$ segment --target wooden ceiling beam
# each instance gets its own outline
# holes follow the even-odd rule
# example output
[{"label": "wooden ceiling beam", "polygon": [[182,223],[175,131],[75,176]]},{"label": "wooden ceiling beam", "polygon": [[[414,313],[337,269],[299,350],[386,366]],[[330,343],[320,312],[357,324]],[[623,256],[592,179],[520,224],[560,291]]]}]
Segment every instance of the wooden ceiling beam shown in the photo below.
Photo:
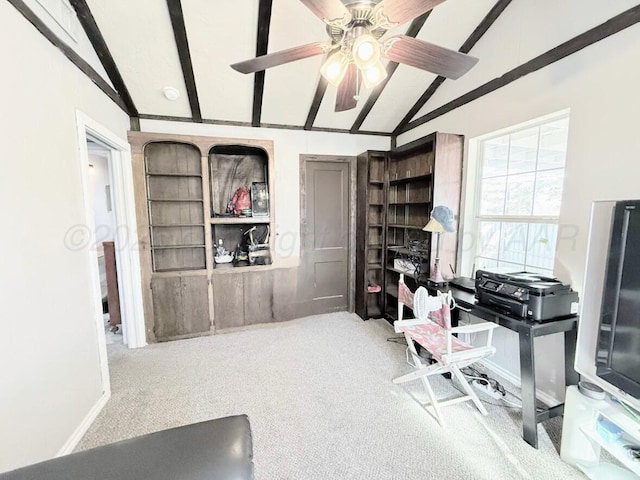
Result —
[{"label": "wooden ceiling beam", "polygon": [[85,0],[69,0],[76,13],[77,17],[101,62],[101,63],[113,85],[125,104],[130,117],[136,117],[138,112],[116,64],[93,16]]},{"label": "wooden ceiling beam", "polygon": [[640,22],[640,5],[632,8],[542,54],[523,64],[461,96],[409,123],[400,133],[404,133],[467,104],[497,90],[523,77],[548,66],[608,37],[637,24]]},{"label": "wooden ceiling beam", "polygon": [[[484,18],[472,33],[467,39],[459,50],[459,52],[467,54],[485,34],[512,1],[513,0],[499,0]],[[394,130],[393,135],[399,135],[407,125],[435,93],[447,78],[438,75],[418,100],[401,121]]]},{"label": "wooden ceiling beam", "polygon": [[318,83],[311,106],[305,123],[304,130],[311,130],[315,121],[328,86],[328,82],[324,76],[320,75],[319,78]]},{"label": "wooden ceiling beam", "polygon": [[[256,50],[256,57],[267,54],[271,21],[272,7],[273,0],[260,0],[258,18],[258,28]],[[255,73],[254,80],[254,88],[252,118],[251,126],[258,127],[261,125],[261,119],[263,102],[265,79],[266,72],[263,70]]]},{"label": "wooden ceiling beam", "polygon": [[[384,81],[377,85],[368,98],[355,121],[350,130],[351,133],[359,133],[360,128],[371,111],[388,83],[395,72],[399,65],[397,62],[390,61],[387,66],[387,76]],[[415,38],[418,34],[431,13],[431,10],[413,20],[405,34],[407,36]]]},{"label": "wooden ceiling beam", "polygon": [[81,71],[104,93],[126,113],[129,114],[127,105],[116,90],[104,80],[100,74],[86,61],[47,27],[43,21],[21,0],[9,0],[9,3],[13,5],[23,16],[27,20],[50,42],[56,47]]},{"label": "wooden ceiling beam", "polygon": [[[138,119],[145,120],[174,121],[177,122],[192,122],[192,118],[158,115],[144,114],[140,114]],[[203,124],[248,127],[254,126],[249,122],[244,122],[224,120],[205,119],[201,120]],[[259,127],[286,130],[299,130],[297,131],[307,130],[302,126],[296,125],[274,124],[262,123]],[[318,127],[314,127],[309,130],[319,132],[336,133],[349,134],[350,130],[342,129]],[[363,135],[390,137],[391,134],[387,132],[363,131],[359,131],[358,134]]]},{"label": "wooden ceiling beam", "polygon": [[170,16],[176,44],[181,65],[182,71],[190,105],[193,121],[200,123],[202,119],[200,106],[190,53],[183,12],[181,4],[181,0],[167,0],[167,4]]}]

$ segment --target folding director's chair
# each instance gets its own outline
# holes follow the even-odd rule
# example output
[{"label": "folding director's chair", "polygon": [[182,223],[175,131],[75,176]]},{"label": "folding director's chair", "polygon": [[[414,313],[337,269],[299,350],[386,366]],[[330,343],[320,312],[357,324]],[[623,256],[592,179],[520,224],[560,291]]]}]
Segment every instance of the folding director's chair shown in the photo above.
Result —
[{"label": "folding director's chair", "polygon": [[[398,293],[398,320],[394,322],[395,332],[404,334],[415,370],[392,380],[397,384],[419,379],[423,381],[430,401],[423,406],[433,408],[433,414],[442,427],[446,425],[440,408],[450,405],[471,400],[484,416],[488,413],[460,370],[465,367],[479,360],[495,354],[495,348],[491,345],[493,330],[499,325],[487,322],[455,327],[451,327],[451,308],[455,308],[455,303],[450,293],[444,294],[438,292],[438,296],[430,296],[424,287],[419,287],[414,295],[404,282],[404,275],[400,274]],[[467,394],[445,401],[438,401],[429,382],[429,376],[451,372],[459,382]],[[460,333],[471,333],[488,331],[486,345],[476,347],[460,340],[453,334]],[[414,344],[414,341],[431,354],[436,363],[426,365],[418,354]],[[413,310],[415,319],[403,319],[403,309],[405,305]]]}]

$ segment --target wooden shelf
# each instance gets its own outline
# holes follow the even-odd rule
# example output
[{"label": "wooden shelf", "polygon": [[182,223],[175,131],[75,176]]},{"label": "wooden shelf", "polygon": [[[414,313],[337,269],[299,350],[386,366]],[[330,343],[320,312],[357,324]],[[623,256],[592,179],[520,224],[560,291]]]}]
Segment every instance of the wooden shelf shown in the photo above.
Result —
[{"label": "wooden shelf", "polygon": [[266,224],[270,223],[270,217],[215,217],[210,219],[210,223],[218,225],[232,224]]},{"label": "wooden shelf", "polygon": [[429,180],[432,176],[431,172],[430,174],[427,174],[407,177],[398,179],[390,180],[389,183],[391,185],[395,185],[424,180]]},{"label": "wooden shelf", "polygon": [[172,203],[203,203],[203,199],[159,199],[149,198],[148,201],[151,202]]},{"label": "wooden shelf", "polygon": [[[463,136],[436,132],[425,137],[392,149],[388,152],[384,171],[386,182],[385,195],[386,209],[383,223],[385,227],[381,235],[383,243],[384,279],[383,311],[389,320],[395,320],[397,308],[397,284],[399,274],[403,274],[414,290],[418,278],[426,278],[423,272],[419,276],[414,270],[410,273],[394,268],[394,257],[411,258],[425,264],[432,263],[431,243],[427,241],[428,250],[413,250],[414,242],[430,239],[430,235],[422,230],[429,221],[432,205],[446,205],[457,213],[459,208],[463,150]],[[445,252],[440,260],[441,265],[454,264],[457,249],[457,235],[441,236],[441,252]]]},{"label": "wooden shelf", "polygon": [[405,225],[395,224],[391,224],[387,226],[390,228],[410,229],[415,230],[422,230],[424,226]]},{"label": "wooden shelf", "polygon": [[151,247],[152,250],[156,250],[181,249],[202,248],[205,248],[205,245],[178,245],[176,246],[155,246]]},{"label": "wooden shelf", "polygon": [[[384,268],[386,209],[386,152],[368,151],[357,156],[357,171],[356,175],[358,194],[356,205],[356,239],[357,247],[355,251],[356,260],[355,285],[355,312],[364,320],[371,318],[379,318],[383,315]],[[368,292],[369,285],[380,285],[380,292]]]},{"label": "wooden shelf", "polygon": [[207,273],[204,267],[182,267],[178,268],[173,268],[161,269],[157,270],[152,274],[155,276],[159,273],[179,272],[182,271],[203,271],[202,275],[206,275]]},{"label": "wooden shelf", "polygon": [[393,314],[391,311],[387,311],[385,314],[385,318],[388,320],[395,321],[397,320],[397,312],[393,310]]},{"label": "wooden shelf", "polygon": [[253,271],[265,271],[281,268],[273,264],[265,265],[252,265],[234,266],[231,262],[226,264],[214,264],[216,265],[211,272],[212,275],[220,275]]},{"label": "wooden shelf", "polygon": [[[276,237],[273,231],[268,243],[261,238],[275,217],[274,189],[275,165],[272,141],[183,135],[130,132],[136,191],[136,203],[145,207],[138,219],[142,239],[149,244],[151,254],[141,256],[141,269],[145,283],[143,293],[145,304],[157,306],[147,317],[147,334],[151,342],[207,335],[224,328],[285,320],[273,315],[273,304],[292,305],[290,289],[273,290],[277,278],[266,273],[275,267],[259,265],[225,268],[215,262],[216,245],[222,240],[225,247],[231,251],[248,236],[243,233],[255,225],[260,231],[253,235],[255,241],[269,244],[261,254],[273,254]],[[218,216],[225,213],[232,193],[242,186],[249,188],[255,183],[262,184],[255,189],[266,187],[265,195],[254,195],[254,203],[242,202],[242,206],[250,207],[253,213],[267,215],[270,206],[271,216],[254,217]],[[277,281],[287,284],[294,269],[287,264]],[[259,259],[266,262],[272,259]],[[151,284],[146,283],[150,276]]]},{"label": "wooden shelf", "polygon": [[410,273],[402,270],[396,269],[392,267],[387,266],[386,269],[387,271],[391,271],[395,272],[399,274],[403,274],[407,277],[415,279],[416,277],[415,273]]},{"label": "wooden shelf", "polygon": [[146,175],[150,176],[167,177],[183,177],[202,178],[202,174],[190,173],[164,173],[146,172]]},{"label": "wooden shelf", "polygon": [[153,224],[149,226],[152,228],[163,228],[182,227],[204,227],[204,224],[200,224],[194,223],[192,224]]},{"label": "wooden shelf", "polygon": [[389,246],[386,248],[390,251],[391,251],[405,255],[421,257],[429,258],[431,253],[427,252],[419,252],[411,250],[406,247],[402,246]]}]

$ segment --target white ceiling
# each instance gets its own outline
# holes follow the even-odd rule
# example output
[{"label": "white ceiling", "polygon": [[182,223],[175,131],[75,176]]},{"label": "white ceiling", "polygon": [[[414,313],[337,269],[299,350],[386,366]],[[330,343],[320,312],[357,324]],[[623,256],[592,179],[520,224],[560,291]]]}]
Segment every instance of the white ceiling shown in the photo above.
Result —
[{"label": "white ceiling", "polygon": [[[190,103],[166,0],[86,0],[116,65],[138,111],[142,116],[192,118]],[[254,98],[254,75],[243,75],[230,68],[230,64],[253,58],[256,52],[259,0],[181,0],[200,109],[205,121],[251,124]],[[572,37],[636,4],[633,0],[606,2],[599,0],[565,0],[541,7],[538,0],[513,0],[486,36],[498,35],[505,40],[499,44],[502,51],[492,51],[490,56],[479,55],[479,63],[466,75],[456,81],[448,80],[418,113],[418,117]],[[315,94],[323,57],[318,56],[266,70],[261,119],[262,124],[301,127],[305,125]],[[400,64],[365,119],[359,130],[391,134],[435,78],[433,74]],[[416,38],[455,50],[459,49],[499,0],[447,0],[433,10]],[[273,0],[268,53],[312,42],[328,40],[325,24],[298,0]],[[313,125],[317,128],[350,130],[372,91],[363,88],[356,108],[339,114],[334,111],[336,88],[329,84]],[[80,46],[75,48],[94,66],[99,61],[81,31]],[[161,91],[168,86],[174,87],[181,93],[177,101],[167,101]],[[407,32],[410,22],[387,32],[386,36]],[[26,0],[38,15],[43,16],[36,0]],[[485,36],[470,53],[481,51]],[[106,78],[104,71],[98,64],[96,70]]]},{"label": "white ceiling", "polygon": [[[453,50],[458,50],[495,4],[495,0],[448,0],[434,9],[416,38],[443,46]],[[387,86],[376,103],[370,114],[362,125],[362,129],[369,130],[393,131],[400,122],[436,77],[436,75],[404,65],[400,65],[395,72],[393,79]]]},{"label": "white ceiling", "polygon": [[[253,75],[240,75],[228,66],[240,59],[255,57],[257,33],[258,1],[220,0],[187,0],[182,2],[185,23],[200,106],[203,118],[243,122],[250,121],[252,113]],[[166,28],[173,35],[170,23]],[[156,1],[166,7],[165,2]]]},{"label": "white ceiling", "polygon": [[[166,0],[86,0],[139,113],[147,115],[191,118],[191,110]],[[256,49],[259,0],[181,0],[195,80],[202,117],[206,120],[251,123],[254,91],[254,75],[243,75],[230,68],[230,64],[255,57]],[[318,56],[266,70],[261,120],[263,124],[284,125],[300,127],[305,125],[318,83],[323,56]],[[400,66],[392,77],[361,129],[372,131],[390,133],[436,76],[412,67]],[[448,0],[434,9],[419,34],[419,38],[457,50],[498,0]],[[298,0],[274,0],[272,7],[268,53],[312,42],[328,40],[325,24]],[[363,87],[357,108],[341,113],[334,112],[336,88],[329,84],[313,127],[350,130],[371,92]],[[168,85],[177,88],[181,95],[177,101],[167,101],[162,94],[162,89]],[[410,22],[387,32],[386,36],[407,32]]]},{"label": "white ceiling", "polygon": [[[190,117],[191,113],[168,10],[165,2],[154,0],[86,0],[90,9],[139,112],[167,116]],[[178,100],[170,102],[163,97],[162,90],[166,86],[173,86],[182,93]]]},{"label": "white ceiling", "polygon": [[[419,117],[474,89],[516,67],[627,10],[638,5],[638,0],[618,0],[610,2],[604,2],[600,0],[567,0],[552,2],[541,9],[539,0],[515,0],[492,27],[491,47],[486,49],[484,43],[490,41],[489,36],[481,40],[476,48],[482,58],[471,73],[454,82],[445,82],[427,104],[415,116]],[[501,41],[494,41],[498,34]],[[481,54],[490,51],[491,55]]]}]

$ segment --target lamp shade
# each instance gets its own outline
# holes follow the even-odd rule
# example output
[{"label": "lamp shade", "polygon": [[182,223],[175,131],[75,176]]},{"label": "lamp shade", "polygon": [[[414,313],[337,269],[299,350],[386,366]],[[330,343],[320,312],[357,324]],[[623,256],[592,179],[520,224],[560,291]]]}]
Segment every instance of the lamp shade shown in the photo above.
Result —
[{"label": "lamp shade", "polygon": [[347,71],[349,63],[349,59],[341,50],[337,50],[329,56],[321,68],[321,74],[333,85],[337,87],[344,77]]},{"label": "lamp shade", "polygon": [[441,233],[446,232],[455,232],[454,213],[450,208],[443,205],[439,205],[434,207],[431,213],[431,219],[423,229],[424,231],[437,232]]},{"label": "lamp shade", "polygon": [[366,33],[359,36],[353,43],[352,52],[353,59],[356,64],[361,70],[366,71],[366,69],[376,64],[379,60],[381,55],[380,46],[377,40],[370,34]]},{"label": "lamp shade", "polygon": [[378,60],[376,63],[366,69],[363,73],[363,81],[366,88],[373,88],[384,80],[388,75],[388,74],[381,61]]},{"label": "lamp shade", "polygon": [[432,218],[431,218],[428,223],[424,226],[422,230],[425,231],[435,233],[444,233],[445,231],[444,227],[436,220]]}]

